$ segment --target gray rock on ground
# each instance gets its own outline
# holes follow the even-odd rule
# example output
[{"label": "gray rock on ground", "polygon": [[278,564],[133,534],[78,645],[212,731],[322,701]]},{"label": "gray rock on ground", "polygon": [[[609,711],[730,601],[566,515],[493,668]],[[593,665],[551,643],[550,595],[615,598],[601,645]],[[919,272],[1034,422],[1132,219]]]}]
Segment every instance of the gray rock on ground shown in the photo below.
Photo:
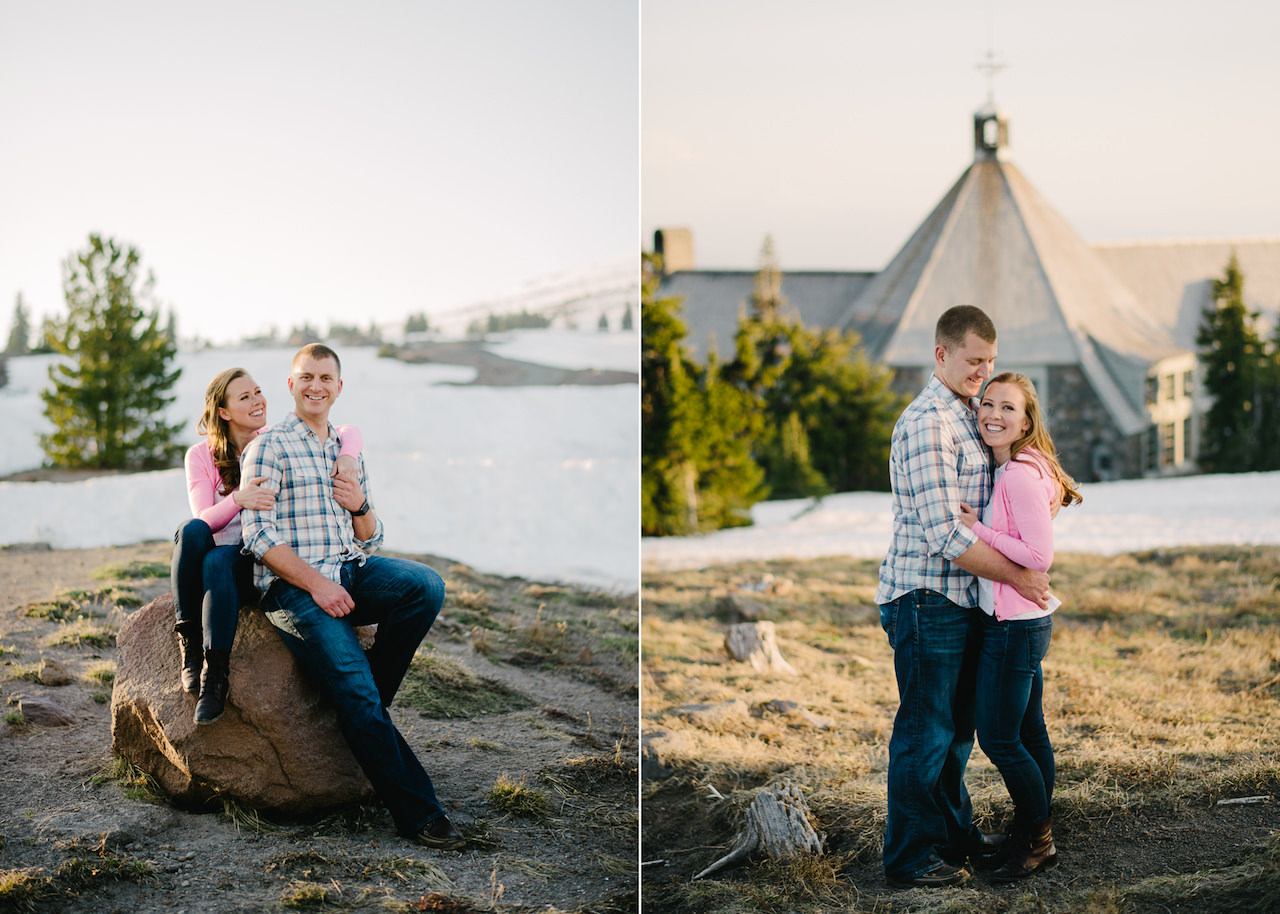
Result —
[{"label": "gray rock on ground", "polygon": [[44,695],[21,696],[18,701],[18,711],[28,722],[38,726],[47,727],[67,726],[76,723],[76,719],[73,715],[54,699]]},{"label": "gray rock on ground", "polygon": [[325,809],[371,798],[372,790],[341,735],[329,702],[304,676],[273,626],[257,608],[242,608],[230,661],[230,692],[224,717],[211,725],[197,726],[192,721],[196,699],[181,690],[172,593],[165,594],[128,616],[117,637],[118,660],[111,707],[113,751],[153,777],[164,791],[181,803],[198,804],[222,796],[253,807],[297,813]]}]

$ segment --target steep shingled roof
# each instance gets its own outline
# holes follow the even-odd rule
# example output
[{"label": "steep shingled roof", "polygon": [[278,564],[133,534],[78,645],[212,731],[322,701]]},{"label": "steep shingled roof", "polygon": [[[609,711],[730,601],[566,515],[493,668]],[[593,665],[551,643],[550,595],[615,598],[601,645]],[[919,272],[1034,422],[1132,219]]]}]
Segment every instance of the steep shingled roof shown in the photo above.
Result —
[{"label": "steep shingled roof", "polygon": [[[895,367],[932,365],[934,327],[939,314],[955,304],[976,304],[989,314],[998,328],[1000,360],[1008,364],[1079,364],[1120,428],[1132,433],[1144,427],[1142,381],[1150,365],[1185,350],[1097,254],[1046,201],[1008,159],[1004,147],[997,156],[977,148],[975,160],[880,275],[876,276],[844,315],[840,326],[860,331],[875,358]],[[975,118],[995,116],[983,110]]]},{"label": "steep shingled roof", "polygon": [[1222,278],[1231,255],[1236,254],[1244,280],[1245,300],[1250,309],[1260,312],[1270,327],[1280,321],[1280,237],[1231,239],[1199,239],[1093,244],[1093,248],[1111,271],[1131,288],[1142,291],[1141,303],[1158,322],[1169,328],[1174,341],[1187,348],[1196,349],[1195,337],[1204,309],[1211,305],[1213,280]]}]

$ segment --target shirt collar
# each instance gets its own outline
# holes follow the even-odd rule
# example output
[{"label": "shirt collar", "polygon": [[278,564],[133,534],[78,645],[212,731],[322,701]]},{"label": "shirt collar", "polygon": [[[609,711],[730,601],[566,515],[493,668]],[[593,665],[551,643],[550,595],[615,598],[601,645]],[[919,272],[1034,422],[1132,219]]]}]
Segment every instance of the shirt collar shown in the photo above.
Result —
[{"label": "shirt collar", "polygon": [[976,419],[976,408],[974,402],[975,398],[964,398],[949,388],[937,375],[933,374],[928,386],[935,398],[947,404],[950,409],[958,415],[971,419]]},{"label": "shirt collar", "polygon": [[[319,436],[314,433],[310,426],[306,423],[294,412],[290,412],[282,422],[281,426],[292,431],[300,437],[312,437],[319,441]],[[331,422],[327,424],[327,441],[335,436],[336,431]]]}]

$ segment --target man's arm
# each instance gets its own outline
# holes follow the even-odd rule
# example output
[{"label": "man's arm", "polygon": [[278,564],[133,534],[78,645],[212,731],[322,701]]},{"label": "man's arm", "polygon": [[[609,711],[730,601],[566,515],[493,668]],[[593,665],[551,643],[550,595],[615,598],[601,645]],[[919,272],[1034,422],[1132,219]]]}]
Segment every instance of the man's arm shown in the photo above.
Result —
[{"label": "man's arm", "polygon": [[[342,507],[352,514],[353,531],[357,539],[367,551],[375,550],[381,541],[379,521],[372,506],[368,504],[367,489],[367,479],[363,459],[359,457],[359,472],[357,480],[344,473],[337,475],[333,478],[334,497]],[[368,510],[362,515],[356,517],[356,513],[367,506]]]},{"label": "man's arm", "polygon": [[331,617],[344,617],[354,609],[354,602],[348,592],[339,584],[330,580],[305,561],[288,545],[281,544],[270,547],[259,559],[283,580],[308,592],[317,605]]},{"label": "man's arm", "polygon": [[1011,585],[1025,598],[1046,609],[1049,596],[1049,575],[1043,572],[1035,571],[1016,564],[985,543],[980,540],[963,553],[950,560],[966,571],[980,577]]}]

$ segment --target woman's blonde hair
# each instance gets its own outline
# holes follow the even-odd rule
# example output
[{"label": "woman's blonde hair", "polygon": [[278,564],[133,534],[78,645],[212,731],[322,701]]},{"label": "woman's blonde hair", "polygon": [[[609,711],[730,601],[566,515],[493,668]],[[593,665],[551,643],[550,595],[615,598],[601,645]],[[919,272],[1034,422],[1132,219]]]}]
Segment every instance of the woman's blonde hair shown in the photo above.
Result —
[{"label": "woman's blonde hair", "polygon": [[1062,468],[1056,457],[1056,450],[1046,425],[1033,382],[1025,375],[1015,372],[1003,372],[991,378],[987,383],[987,390],[992,384],[1004,383],[1013,384],[1023,391],[1025,404],[1024,410],[1029,426],[1028,430],[1011,444],[1011,460],[1017,460],[1019,453],[1028,447],[1034,448],[1044,460],[1060,487],[1062,506],[1070,506],[1083,500],[1078,490],[1076,481]]},{"label": "woman's blonde hair", "polygon": [[219,415],[219,408],[226,406],[227,391],[231,382],[249,374],[245,369],[236,367],[222,371],[211,380],[205,392],[204,410],[196,428],[200,435],[207,435],[209,448],[222,481],[220,494],[225,495],[236,489],[240,483],[240,461],[230,434],[229,423]]}]

